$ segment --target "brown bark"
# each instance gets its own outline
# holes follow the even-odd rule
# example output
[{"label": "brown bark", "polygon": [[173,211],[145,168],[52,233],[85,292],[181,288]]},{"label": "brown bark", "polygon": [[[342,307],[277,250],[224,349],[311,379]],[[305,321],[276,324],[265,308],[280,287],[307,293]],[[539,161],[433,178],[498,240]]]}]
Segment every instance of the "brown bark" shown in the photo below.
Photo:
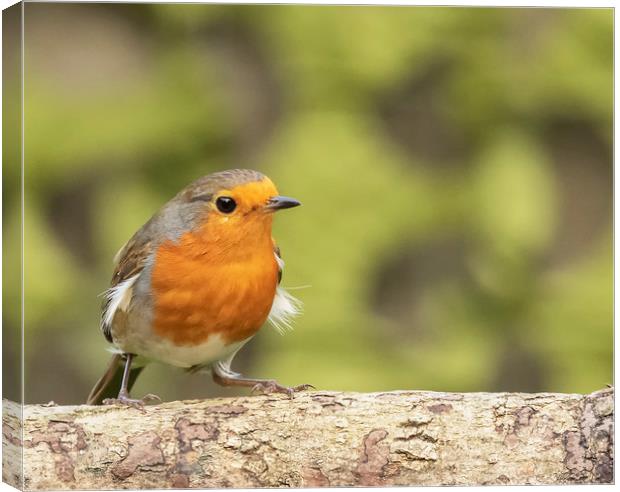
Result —
[{"label": "brown bark", "polygon": [[[613,479],[613,389],[606,389],[589,395],[561,394],[390,392],[369,394],[321,392],[298,394],[292,401],[281,395],[171,402],[147,408],[144,414],[133,408],[79,406],[68,407],[29,405],[24,408],[24,484],[27,489],[104,489],[314,486],[373,486],[390,485],[611,483]],[[17,481],[21,439],[17,405],[5,401],[3,442],[5,459],[4,480]]]}]

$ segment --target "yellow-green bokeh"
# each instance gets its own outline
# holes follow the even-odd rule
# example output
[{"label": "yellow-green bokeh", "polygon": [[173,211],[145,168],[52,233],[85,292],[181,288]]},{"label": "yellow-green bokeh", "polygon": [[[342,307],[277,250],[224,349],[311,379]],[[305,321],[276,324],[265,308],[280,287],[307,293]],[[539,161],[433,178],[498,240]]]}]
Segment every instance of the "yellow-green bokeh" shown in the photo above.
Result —
[{"label": "yellow-green bokeh", "polygon": [[[392,7],[25,4],[25,216],[26,400],[80,402],[107,363],[106,345],[98,329],[100,293],[108,287],[113,254],[157,208],[193,179],[216,170],[252,166],[270,175],[282,193],[301,199],[304,207],[279,214],[274,232],[287,262],[283,284],[304,302],[304,314],[285,337],[265,328],[240,354],[238,367],[256,376],[274,377],[289,385],[308,382],[322,389],[370,391],[397,389],[424,389],[457,391],[504,390],[587,392],[602,387],[612,379],[612,183],[613,10],[609,9],[509,9]],[[159,393],[165,399],[215,395],[205,376],[189,376],[176,369],[155,366],[147,370],[135,391]],[[20,198],[14,194],[4,232],[13,231]]]}]

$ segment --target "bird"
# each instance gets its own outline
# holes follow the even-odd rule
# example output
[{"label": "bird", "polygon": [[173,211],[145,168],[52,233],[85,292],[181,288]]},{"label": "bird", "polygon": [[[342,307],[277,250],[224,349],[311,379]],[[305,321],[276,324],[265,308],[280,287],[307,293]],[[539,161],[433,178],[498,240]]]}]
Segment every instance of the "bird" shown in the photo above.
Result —
[{"label": "bird", "polygon": [[114,270],[110,286],[103,295],[100,327],[113,355],[104,374],[97,382],[88,396],[87,404],[125,405],[141,408],[146,404],[162,401],[157,395],[148,394],[141,399],[131,398],[130,391],[137,377],[148,362],[157,361],[192,372],[210,371],[214,382],[224,386],[245,386],[262,393],[285,393],[291,397],[295,392],[314,388],[308,384],[286,387],[271,379],[257,379],[245,377],[230,368],[234,356],[261,328],[268,319],[279,331],[288,328],[301,310],[300,302],[280,285],[284,264],[280,250],[272,236],[274,212],[299,206],[300,201],[280,194],[271,179],[256,170],[234,169],[207,174],[186,186],[147,221],[114,256]]}]

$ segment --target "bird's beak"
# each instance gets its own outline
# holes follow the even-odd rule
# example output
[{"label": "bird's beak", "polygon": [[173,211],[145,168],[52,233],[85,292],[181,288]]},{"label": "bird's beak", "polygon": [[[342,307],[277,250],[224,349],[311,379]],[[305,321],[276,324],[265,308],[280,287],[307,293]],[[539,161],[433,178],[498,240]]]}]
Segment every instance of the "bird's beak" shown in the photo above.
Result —
[{"label": "bird's beak", "polygon": [[292,208],[302,204],[297,200],[289,197],[283,196],[275,196],[270,198],[265,208],[268,211],[275,211],[283,209]]}]

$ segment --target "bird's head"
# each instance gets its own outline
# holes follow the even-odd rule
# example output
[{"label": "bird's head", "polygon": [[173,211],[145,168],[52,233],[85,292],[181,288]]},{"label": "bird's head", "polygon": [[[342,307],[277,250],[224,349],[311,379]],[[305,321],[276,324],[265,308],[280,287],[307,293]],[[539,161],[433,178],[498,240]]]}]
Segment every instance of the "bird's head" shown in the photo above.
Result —
[{"label": "bird's head", "polygon": [[274,183],[266,176],[256,171],[241,169],[237,169],[210,174],[196,181],[180,193],[184,202],[188,202],[194,205],[200,204],[200,207],[208,212],[208,222],[213,226],[249,226],[249,224],[270,226],[272,222],[272,216],[275,211],[299,206],[300,202],[295,199],[280,195]]}]

